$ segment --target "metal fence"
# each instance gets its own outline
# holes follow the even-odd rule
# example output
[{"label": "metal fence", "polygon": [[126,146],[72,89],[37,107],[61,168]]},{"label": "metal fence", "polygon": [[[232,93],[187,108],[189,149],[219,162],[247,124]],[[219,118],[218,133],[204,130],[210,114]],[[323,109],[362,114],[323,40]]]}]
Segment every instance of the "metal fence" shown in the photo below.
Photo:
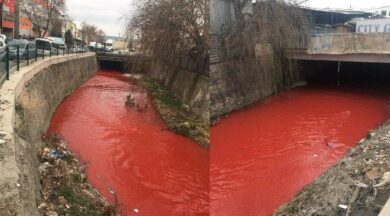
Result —
[{"label": "metal fence", "polygon": [[69,48],[64,46],[62,47],[54,45],[50,47],[44,46],[38,46],[33,42],[23,45],[7,46],[4,48],[0,48],[0,88],[6,80],[9,80],[10,75],[16,71],[18,71],[22,68],[28,66],[33,63],[37,62],[46,58],[49,58],[57,56],[63,56],[72,54],[89,52],[89,49],[85,46],[80,45]]},{"label": "metal fence", "polygon": [[88,48],[89,50],[94,52],[97,53],[110,53],[113,51],[107,51],[107,48],[106,43],[104,43],[99,46],[98,46],[96,42],[95,46],[88,46]]}]

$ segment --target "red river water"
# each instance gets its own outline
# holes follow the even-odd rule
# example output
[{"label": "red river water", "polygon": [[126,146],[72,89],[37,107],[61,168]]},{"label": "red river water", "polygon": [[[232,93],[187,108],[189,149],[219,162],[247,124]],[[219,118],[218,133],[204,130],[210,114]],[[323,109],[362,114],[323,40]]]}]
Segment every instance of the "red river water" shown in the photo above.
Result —
[{"label": "red river water", "polygon": [[272,215],[273,211],[289,200],[306,185],[311,182],[339,159],[362,138],[366,136],[369,130],[377,127],[388,117],[387,106],[388,95],[328,88],[312,88],[306,87],[279,95],[266,102],[241,111],[235,112],[218,123],[211,129],[211,149],[210,182],[211,216],[267,216]]},{"label": "red river water", "polygon": [[[131,82],[120,74],[112,71],[100,71],[63,101],[54,114],[48,133],[57,133],[67,141],[70,149],[78,155],[82,161],[88,163],[88,181],[94,185],[103,195],[113,202],[113,195],[110,190],[116,192],[120,204],[124,205],[128,215],[144,215],[149,216],[164,215],[209,215],[209,150],[202,148],[190,140],[167,131],[165,125],[152,107],[150,99],[144,90]],[[129,90],[137,104],[147,108],[140,112],[136,109],[125,105]]]}]

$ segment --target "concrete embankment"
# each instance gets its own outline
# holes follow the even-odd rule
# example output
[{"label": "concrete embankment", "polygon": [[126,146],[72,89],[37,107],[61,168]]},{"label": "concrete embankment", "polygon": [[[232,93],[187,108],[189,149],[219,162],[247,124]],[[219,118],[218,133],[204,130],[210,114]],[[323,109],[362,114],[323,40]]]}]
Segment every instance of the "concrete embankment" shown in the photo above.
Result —
[{"label": "concrete embankment", "polygon": [[4,83],[0,90],[0,215],[27,215],[31,216],[38,215],[37,207],[40,203],[40,187],[38,154],[42,145],[41,137],[46,131],[53,113],[62,100],[97,71],[97,62],[95,54],[87,53],[46,59],[22,69],[11,76],[10,80]]},{"label": "concrete embankment", "polygon": [[190,109],[202,119],[207,122],[209,122],[210,116],[209,108],[210,94],[210,80],[207,76],[184,70],[180,70],[174,67],[163,66],[159,64],[155,64],[151,69],[149,75],[152,78],[158,80],[162,84],[169,89],[172,94],[179,100],[185,104],[189,106]]},{"label": "concrete embankment", "polygon": [[218,118],[233,111],[243,108],[262,100],[281,91],[285,88],[294,87],[303,77],[300,71],[296,70],[290,76],[286,82],[290,83],[291,86],[282,85],[278,84],[277,79],[278,79],[272,70],[272,65],[265,64],[264,68],[257,68],[252,65],[263,65],[253,60],[249,60],[246,62],[237,63],[229,62],[224,62],[216,64],[212,64],[210,67],[211,74],[210,91],[211,98],[210,113],[212,119]]}]

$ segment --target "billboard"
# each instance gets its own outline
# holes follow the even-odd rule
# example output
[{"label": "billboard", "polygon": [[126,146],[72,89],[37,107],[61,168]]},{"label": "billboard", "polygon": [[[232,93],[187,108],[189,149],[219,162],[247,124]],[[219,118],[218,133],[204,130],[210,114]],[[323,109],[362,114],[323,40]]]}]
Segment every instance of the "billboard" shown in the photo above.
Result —
[{"label": "billboard", "polygon": [[28,17],[21,16],[20,19],[20,29],[23,30],[30,30],[31,32],[32,28],[32,23]]},{"label": "billboard", "polygon": [[367,20],[363,20],[357,21],[356,28],[356,32],[359,33],[386,33],[390,32],[390,19],[369,19]]}]

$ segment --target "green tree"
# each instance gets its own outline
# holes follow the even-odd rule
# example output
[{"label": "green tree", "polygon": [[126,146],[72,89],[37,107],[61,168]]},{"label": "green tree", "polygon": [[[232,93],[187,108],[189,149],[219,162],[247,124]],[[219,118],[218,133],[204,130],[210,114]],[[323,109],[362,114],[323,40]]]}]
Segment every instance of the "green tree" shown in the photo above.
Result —
[{"label": "green tree", "polygon": [[72,46],[73,44],[73,35],[71,31],[72,30],[67,30],[65,34],[65,42],[68,47]]}]

